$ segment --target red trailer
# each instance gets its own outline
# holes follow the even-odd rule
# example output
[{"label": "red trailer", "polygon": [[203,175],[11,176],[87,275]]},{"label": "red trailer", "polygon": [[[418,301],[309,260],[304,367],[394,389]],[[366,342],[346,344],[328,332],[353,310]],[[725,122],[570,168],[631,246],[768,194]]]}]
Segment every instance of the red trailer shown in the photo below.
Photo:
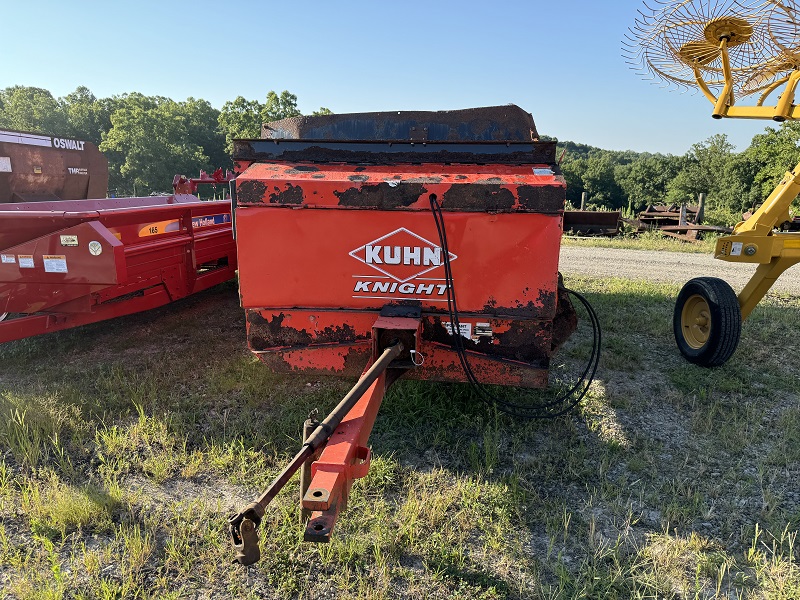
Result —
[{"label": "red trailer", "polygon": [[232,230],[230,203],[226,201],[201,202],[193,195],[177,194],[170,196],[155,197],[0,204],[0,318],[0,343],[155,308],[232,278],[237,266]]}]

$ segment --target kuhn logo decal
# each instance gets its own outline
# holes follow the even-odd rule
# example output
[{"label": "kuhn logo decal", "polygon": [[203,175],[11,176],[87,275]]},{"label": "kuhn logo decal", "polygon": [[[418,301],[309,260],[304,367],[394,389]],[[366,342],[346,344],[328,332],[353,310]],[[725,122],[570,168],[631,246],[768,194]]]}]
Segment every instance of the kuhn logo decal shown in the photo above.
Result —
[{"label": "kuhn logo decal", "polygon": [[[430,299],[437,296],[444,297],[447,289],[443,273],[431,273],[435,270],[444,265],[443,252],[440,246],[404,228],[400,228],[381,237],[371,241],[350,252],[349,255],[374,270],[364,274],[355,275],[354,297],[373,298]],[[451,252],[448,257],[451,262],[458,257]],[[430,272],[431,277],[422,277]],[[438,279],[433,275],[442,275]]]}]

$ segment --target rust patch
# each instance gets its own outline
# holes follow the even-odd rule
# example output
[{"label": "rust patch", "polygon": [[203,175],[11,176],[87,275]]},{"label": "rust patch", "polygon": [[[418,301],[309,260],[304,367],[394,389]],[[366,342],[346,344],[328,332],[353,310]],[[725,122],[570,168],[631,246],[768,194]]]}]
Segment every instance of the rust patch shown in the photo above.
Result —
[{"label": "rust patch", "polygon": [[364,369],[372,353],[371,348],[352,347],[345,357],[344,373],[350,374],[351,372],[355,376],[360,376]]},{"label": "rust patch", "polygon": [[423,177],[417,177],[411,178],[404,180],[404,183],[409,183],[434,184],[442,182],[442,177],[438,176],[427,176]]},{"label": "rust patch", "polygon": [[315,174],[310,177],[313,179],[325,179],[325,175],[323,174]]},{"label": "rust patch", "polygon": [[365,185],[358,188],[353,188],[343,191],[335,191],[334,193],[339,199],[339,206],[364,207],[372,207],[385,210],[409,206],[416,202],[427,190],[422,184],[406,183],[391,185],[387,182],[382,182],[376,185]]},{"label": "rust patch", "polygon": [[296,165],[288,169],[284,172],[287,174],[292,174],[290,175],[298,174],[306,172],[318,172],[319,168],[315,166],[311,165]]},{"label": "rust patch", "polygon": [[344,344],[356,342],[359,338],[355,329],[347,323],[337,326],[327,327],[319,331],[308,331],[304,329],[298,329],[282,324],[287,316],[283,313],[274,316],[270,321],[256,310],[248,310],[247,315],[248,329],[247,333],[249,345],[253,350],[262,351],[272,348],[277,348],[311,346],[315,344]]},{"label": "rust patch", "polygon": [[551,332],[551,323],[536,321],[513,321],[508,331],[498,334],[495,339],[500,343],[496,345],[491,345],[496,356],[522,361],[541,368],[547,368],[549,364],[549,359],[552,353]]},{"label": "rust patch", "polygon": [[312,336],[305,331],[283,326],[285,314],[273,315],[273,320],[267,320],[258,311],[248,310],[247,315],[248,326],[247,331],[248,344],[253,350],[260,351],[276,347],[288,347],[306,345],[311,344]]},{"label": "rust patch", "polygon": [[526,210],[543,213],[555,213],[563,210],[566,197],[566,192],[565,188],[558,186],[544,186],[522,185],[517,188],[520,207]]},{"label": "rust patch", "polygon": [[572,303],[568,292],[563,287],[559,287],[556,314],[553,321],[552,334],[552,348],[553,352],[557,351],[577,329],[578,321],[577,314]]},{"label": "rust patch", "polygon": [[475,211],[510,211],[515,203],[514,195],[509,189],[503,188],[498,184],[453,184],[443,195],[441,203],[442,208]]},{"label": "rust patch", "polygon": [[359,140],[372,139],[405,140],[415,131],[425,131],[427,140],[512,140],[527,141],[538,138],[533,116],[516,105],[505,105],[444,111],[391,111],[292,117],[263,124],[261,134],[264,139],[290,139]]},{"label": "rust patch", "polygon": [[264,182],[252,180],[245,180],[241,182],[237,182],[237,196],[236,194],[237,203],[241,204],[260,203],[264,202],[264,197],[267,188]]},{"label": "rust patch", "polygon": [[526,302],[517,301],[516,306],[499,306],[494,298],[490,298],[484,306],[483,312],[499,316],[514,316],[526,318],[539,318],[548,319],[555,313],[556,307],[556,293],[540,290],[537,299]]},{"label": "rust patch", "polygon": [[287,183],[287,188],[281,191],[280,188],[275,187],[276,192],[269,195],[269,202],[273,204],[302,204],[304,197],[302,187],[293,185],[291,183]]},{"label": "rust patch", "polygon": [[290,359],[291,352],[272,352],[259,354],[258,358],[272,371],[282,373],[302,373],[306,375],[357,377],[361,374],[371,354],[370,347],[353,347],[344,349],[343,366],[341,370],[332,371],[325,361],[315,359],[315,353],[313,348],[308,348],[308,366],[300,366]]},{"label": "rust patch", "polygon": [[350,175],[349,177],[348,175],[348,180],[355,182],[365,182],[369,180],[369,176],[367,175]]},{"label": "rust patch", "polygon": [[354,168],[354,171],[357,172],[362,172],[366,170],[366,167],[362,166],[361,166]]},{"label": "rust patch", "polygon": [[[548,321],[528,320],[515,320],[508,323],[508,330],[495,334],[492,338],[479,336],[478,341],[464,339],[465,348],[472,351],[479,352],[491,357],[523,362],[538,368],[547,368],[552,351],[551,336],[551,325]],[[452,345],[452,338],[443,325],[441,318],[428,316],[423,322],[423,339],[440,343],[448,346]]]}]

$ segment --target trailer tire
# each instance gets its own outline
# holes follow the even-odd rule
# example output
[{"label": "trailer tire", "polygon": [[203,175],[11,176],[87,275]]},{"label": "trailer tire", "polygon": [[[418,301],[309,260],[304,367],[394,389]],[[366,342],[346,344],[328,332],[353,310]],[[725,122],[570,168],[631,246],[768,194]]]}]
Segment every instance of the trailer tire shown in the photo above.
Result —
[{"label": "trailer tire", "polygon": [[742,319],[738,298],[729,284],[722,279],[711,277],[699,277],[691,280],[684,285],[677,298],[673,318],[673,330],[679,350],[688,361],[704,367],[713,367],[722,365],[728,360],[737,348],[740,338]]}]

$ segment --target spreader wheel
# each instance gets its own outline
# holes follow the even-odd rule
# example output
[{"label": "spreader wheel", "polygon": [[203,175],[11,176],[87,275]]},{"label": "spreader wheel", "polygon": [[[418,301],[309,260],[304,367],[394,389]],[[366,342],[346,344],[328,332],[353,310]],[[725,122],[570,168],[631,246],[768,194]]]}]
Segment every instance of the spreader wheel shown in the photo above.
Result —
[{"label": "spreader wheel", "polygon": [[710,277],[694,278],[685,284],[677,298],[673,319],[673,330],[679,350],[688,361],[706,367],[712,367],[724,364],[736,350],[740,338],[742,318],[737,296],[728,283],[721,279]]}]

